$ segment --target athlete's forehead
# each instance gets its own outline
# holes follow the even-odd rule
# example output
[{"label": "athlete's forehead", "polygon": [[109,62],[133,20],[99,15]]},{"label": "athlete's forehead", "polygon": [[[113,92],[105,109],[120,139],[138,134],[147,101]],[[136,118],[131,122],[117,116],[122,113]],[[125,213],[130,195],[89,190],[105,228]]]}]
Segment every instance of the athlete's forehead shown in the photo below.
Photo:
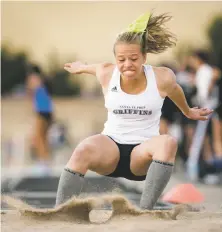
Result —
[{"label": "athlete's forehead", "polygon": [[120,43],[122,44],[117,44],[115,47],[115,53],[117,57],[120,56],[137,56],[141,55],[141,53],[140,46],[138,44],[134,44]]},{"label": "athlete's forehead", "polygon": [[132,57],[137,57],[140,55],[137,53],[120,53],[116,54],[116,56],[117,58],[122,57],[127,57],[125,56],[129,57],[127,56]]}]

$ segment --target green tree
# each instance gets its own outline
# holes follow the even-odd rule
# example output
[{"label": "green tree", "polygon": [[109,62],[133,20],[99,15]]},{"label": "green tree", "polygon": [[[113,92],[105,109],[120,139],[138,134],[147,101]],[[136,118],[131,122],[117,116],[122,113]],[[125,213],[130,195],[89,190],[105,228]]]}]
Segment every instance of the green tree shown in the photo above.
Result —
[{"label": "green tree", "polygon": [[27,54],[23,52],[11,53],[7,47],[6,46],[1,48],[1,94],[3,95],[11,91],[16,85],[21,84],[25,82],[26,74],[26,70],[28,59],[28,58]]},{"label": "green tree", "polygon": [[211,47],[212,53],[213,63],[219,67],[222,71],[222,15],[219,15],[214,18],[207,31],[208,36],[210,40]]},{"label": "green tree", "polygon": [[[49,70],[49,75],[51,80],[52,90],[52,94],[55,96],[67,97],[70,96],[79,96],[80,94],[80,85],[78,81],[73,78],[74,80],[75,81],[70,81],[70,74],[66,71],[63,68],[64,62],[59,61],[59,55],[56,50],[55,50],[48,54],[49,66],[48,64]],[[69,59],[72,60],[74,59]]]},{"label": "green tree", "polygon": [[[3,97],[6,94],[11,92],[13,88],[20,84],[25,84],[26,77],[28,64],[30,63],[27,53],[23,52],[11,52],[8,46],[4,45],[6,46],[2,46],[1,53],[1,93]],[[63,69],[63,62],[59,62],[59,56],[56,52],[49,54],[49,75],[50,79],[49,81],[52,88],[52,94],[55,96],[76,96],[80,95],[80,83],[76,80],[71,82],[69,78],[70,74]]]},{"label": "green tree", "polygon": [[51,79],[52,89],[52,94],[55,96],[67,97],[70,96],[79,96],[80,94],[80,86],[78,82],[74,82],[74,83],[69,80],[69,73],[66,71],[60,70],[58,70],[54,72],[53,71],[53,75],[50,75]]}]

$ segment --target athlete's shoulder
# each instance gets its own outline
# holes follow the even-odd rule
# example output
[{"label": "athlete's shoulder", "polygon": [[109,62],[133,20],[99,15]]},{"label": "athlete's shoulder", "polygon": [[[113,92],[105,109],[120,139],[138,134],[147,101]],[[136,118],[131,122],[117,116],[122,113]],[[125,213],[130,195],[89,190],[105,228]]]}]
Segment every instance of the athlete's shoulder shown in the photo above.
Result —
[{"label": "athlete's shoulder", "polygon": [[173,70],[167,67],[158,67],[152,66],[155,73],[156,73],[163,76],[163,75],[167,77],[171,77],[175,76]]},{"label": "athlete's shoulder", "polygon": [[100,67],[99,68],[97,73],[97,77],[98,77],[102,86],[105,87],[107,86],[112,76],[113,72],[115,68],[115,65],[111,63],[101,63]]},{"label": "athlete's shoulder", "polygon": [[176,77],[175,74],[172,69],[165,67],[153,67],[154,72],[158,80],[159,78],[160,80],[163,85],[167,85],[172,83],[176,81]]},{"label": "athlete's shoulder", "polygon": [[173,88],[176,84],[176,77],[172,69],[165,67],[153,67],[153,69],[156,79],[157,85],[159,90],[163,97],[164,96],[165,96],[169,89]]}]

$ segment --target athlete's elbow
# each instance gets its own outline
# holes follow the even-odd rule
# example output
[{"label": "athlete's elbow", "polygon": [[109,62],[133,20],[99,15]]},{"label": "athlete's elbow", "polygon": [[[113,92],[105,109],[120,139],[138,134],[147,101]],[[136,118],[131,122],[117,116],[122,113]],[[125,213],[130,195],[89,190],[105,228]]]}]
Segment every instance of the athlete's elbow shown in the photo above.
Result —
[{"label": "athlete's elbow", "polygon": [[105,62],[106,63],[102,63],[98,64],[98,65],[97,69],[100,70],[100,71],[105,69],[111,66],[112,64],[113,63],[109,63]]}]

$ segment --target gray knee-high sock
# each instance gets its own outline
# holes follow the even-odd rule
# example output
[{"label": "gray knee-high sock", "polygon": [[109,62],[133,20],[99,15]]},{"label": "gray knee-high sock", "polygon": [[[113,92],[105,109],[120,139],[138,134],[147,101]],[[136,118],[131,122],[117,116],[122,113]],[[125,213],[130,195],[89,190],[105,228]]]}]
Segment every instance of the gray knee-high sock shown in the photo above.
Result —
[{"label": "gray knee-high sock", "polygon": [[63,203],[69,199],[73,196],[78,196],[80,193],[83,186],[84,180],[84,175],[75,172],[67,168],[65,168],[62,173],[59,181],[56,199],[56,206]]},{"label": "gray knee-high sock", "polygon": [[153,209],[154,206],[168,182],[172,173],[173,169],[173,164],[159,161],[153,160],[149,168],[146,178],[140,202],[140,207],[144,209]]}]

